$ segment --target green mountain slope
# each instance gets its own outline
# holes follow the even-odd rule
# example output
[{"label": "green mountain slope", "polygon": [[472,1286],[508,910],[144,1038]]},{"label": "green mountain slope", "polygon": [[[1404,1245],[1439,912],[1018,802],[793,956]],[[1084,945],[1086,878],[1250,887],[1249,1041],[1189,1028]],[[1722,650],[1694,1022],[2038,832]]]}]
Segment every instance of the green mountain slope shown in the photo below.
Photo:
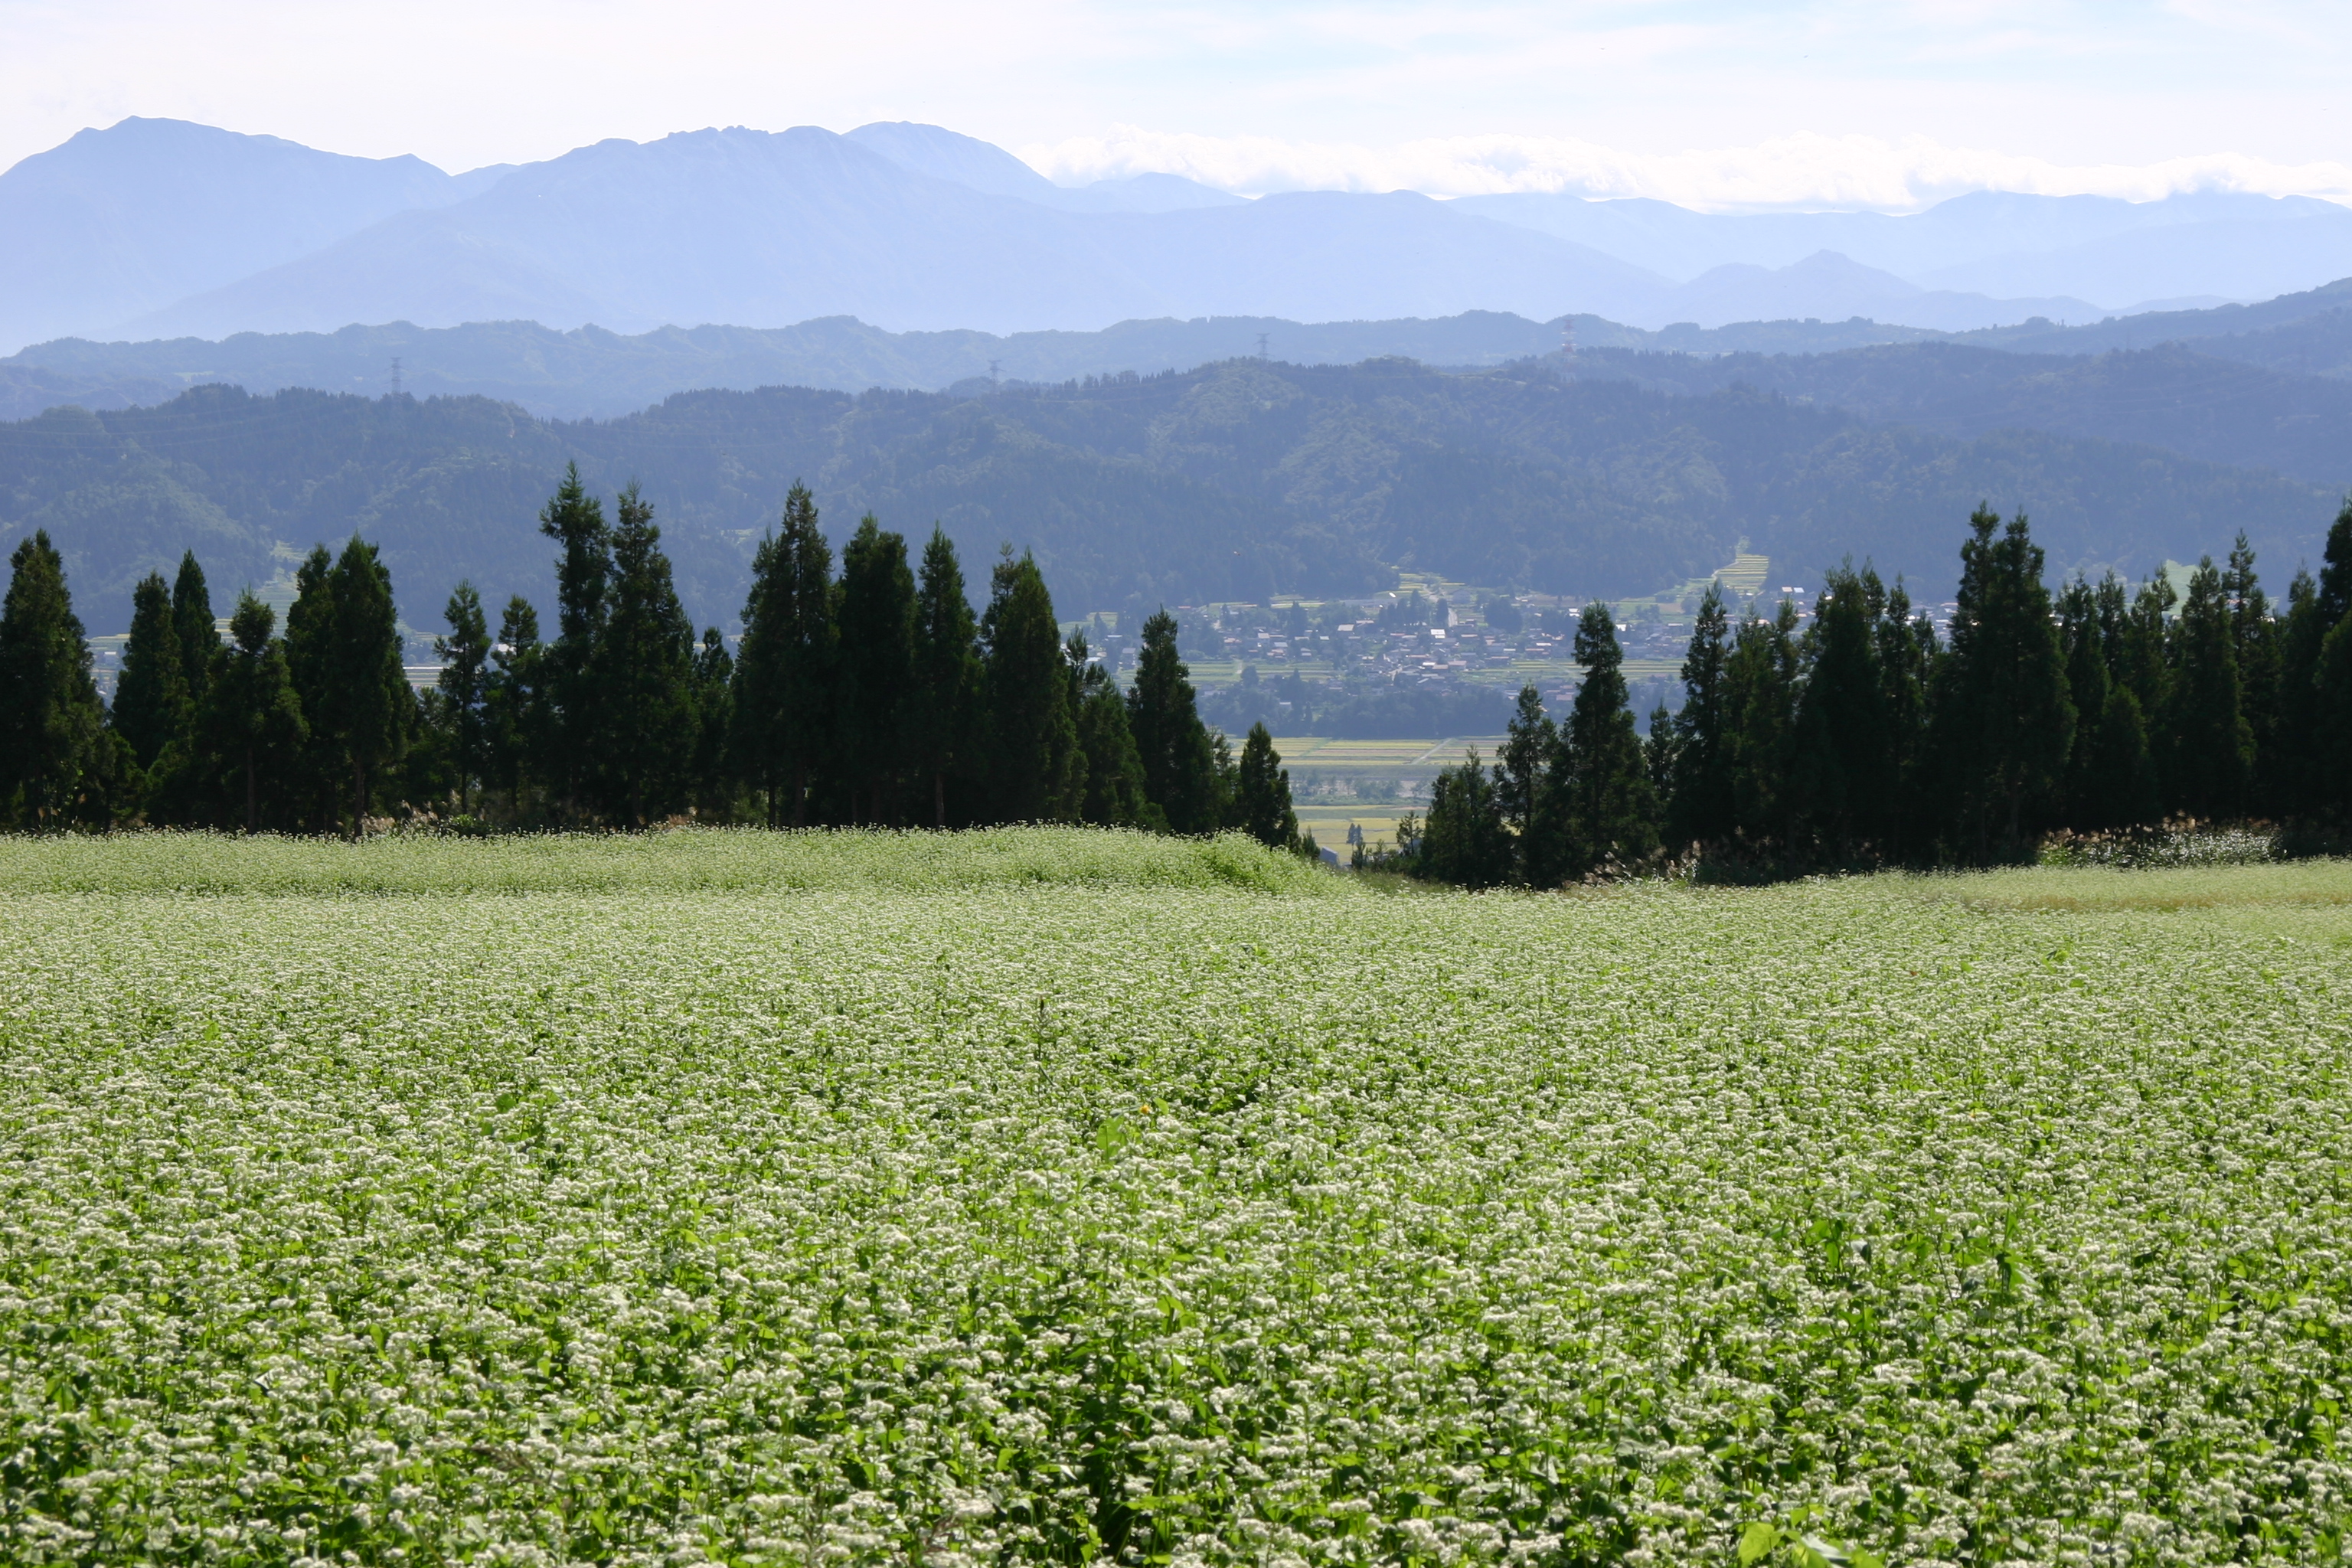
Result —
[{"label": "green mountain slope", "polygon": [[836,533],[867,509],[910,533],[943,521],[977,573],[1002,543],[1034,550],[1066,612],[1151,602],[1370,593],[1404,567],[1500,587],[1614,595],[1651,592],[1720,565],[1743,541],[1795,576],[1864,555],[1937,595],[1949,577],[1958,522],[1979,500],[2030,510],[2057,567],[2146,566],[2221,548],[2243,526],[2275,569],[2312,552],[2333,500],[2312,485],[2139,447],[2026,432],[1957,440],[1738,387],[1690,397],[1617,381],[1570,383],[1531,366],[1448,375],[1403,360],[1313,369],[1244,359],[1171,374],[1003,391],[982,397],[781,388],[686,394],[611,422],[550,423],[487,398],[377,399],[294,390],[266,397],[203,386],[157,408],[55,413],[0,428],[0,547],[38,526],[57,538],[92,631],[121,630],[135,578],[194,547],[223,589],[282,574],[295,552],[360,531],[382,543],[411,625],[429,628],[452,583],[467,575],[490,597],[549,595],[548,547],[534,513],[570,459],[605,494],[635,478],[656,507],[688,606],[698,621],[733,622],[751,548],[796,478],[813,485]]}]

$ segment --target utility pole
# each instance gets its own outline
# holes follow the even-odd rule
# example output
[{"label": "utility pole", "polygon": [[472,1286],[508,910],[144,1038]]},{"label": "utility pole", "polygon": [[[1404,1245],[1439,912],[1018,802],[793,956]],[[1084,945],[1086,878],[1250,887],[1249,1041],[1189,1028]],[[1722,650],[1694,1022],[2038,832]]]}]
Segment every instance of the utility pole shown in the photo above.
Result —
[{"label": "utility pole", "polygon": [[391,362],[391,377],[393,395],[399,395],[402,390],[402,382],[403,362],[400,356],[394,356]]}]

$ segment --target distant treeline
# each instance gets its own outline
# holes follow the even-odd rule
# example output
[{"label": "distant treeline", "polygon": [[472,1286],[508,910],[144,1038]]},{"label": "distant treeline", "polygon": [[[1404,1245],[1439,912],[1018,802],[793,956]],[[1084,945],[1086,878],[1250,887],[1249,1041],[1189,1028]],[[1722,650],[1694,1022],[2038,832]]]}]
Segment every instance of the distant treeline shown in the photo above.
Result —
[{"label": "distant treeline", "polygon": [[373,545],[355,535],[337,557],[318,546],[302,565],[282,637],[270,606],[243,592],[222,641],[200,563],[186,555],[172,585],[154,574],[135,586],[131,627],[110,710],[101,705],[58,555],[43,532],[17,547],[0,624],[0,821],[33,831],[147,824],[301,832],[356,832],[372,817],[421,810],[462,826],[643,826],[670,820],[942,826],[1055,820],[1195,834],[1234,828],[1310,855],[1267,731],[1254,727],[1239,756],[1202,721],[1166,613],[1145,623],[1134,686],[1124,694],[1077,636],[1064,641],[1042,573],[1027,554],[995,563],[985,612],[974,616],[955,546],[936,528],[916,563],[904,538],[866,516],[843,552],[838,578],[811,492],[797,484],[757,553],[740,640],[731,652],[716,627],[697,637],[680,605],[652,510],[632,485],[609,520],[573,468],[540,515],[541,531],[558,545],[554,636],[520,595],[503,605],[495,637],[478,592],[461,583],[447,602],[436,684],[413,692],[402,668],[391,577]]},{"label": "distant treeline", "polygon": [[2181,597],[2160,574],[2132,593],[2113,573],[2050,593],[2026,518],[1973,514],[1948,644],[1869,568],[1832,572],[1810,625],[1789,605],[1734,626],[1714,589],[1704,599],[1682,671],[1686,696],[1677,714],[1654,713],[1646,742],[1635,731],[1610,607],[1586,609],[1574,645],[1585,678],[1564,721],[1556,723],[1527,688],[1496,763],[1470,757],[1435,780],[1426,820],[1401,824],[1398,868],[1466,886],[1544,886],[1684,856],[1765,874],[1878,865],[1986,864],[2028,857],[2047,832],[2135,830],[2173,818],[2265,819],[2340,836],[2352,812],[2352,500],[2328,532],[2320,577],[2297,572],[2282,614],[2263,594],[2243,534],[2223,565],[2203,559]]}]

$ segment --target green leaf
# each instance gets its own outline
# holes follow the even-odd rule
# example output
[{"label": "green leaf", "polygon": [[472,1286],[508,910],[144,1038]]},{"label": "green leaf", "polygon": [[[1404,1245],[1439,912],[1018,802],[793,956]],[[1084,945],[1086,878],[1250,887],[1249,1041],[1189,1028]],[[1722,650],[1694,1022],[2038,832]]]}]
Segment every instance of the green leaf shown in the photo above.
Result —
[{"label": "green leaf", "polygon": [[1772,1524],[1758,1521],[1750,1524],[1743,1533],[1738,1547],[1738,1562],[1743,1565],[1754,1563],[1770,1552],[1779,1542],[1780,1533]]}]

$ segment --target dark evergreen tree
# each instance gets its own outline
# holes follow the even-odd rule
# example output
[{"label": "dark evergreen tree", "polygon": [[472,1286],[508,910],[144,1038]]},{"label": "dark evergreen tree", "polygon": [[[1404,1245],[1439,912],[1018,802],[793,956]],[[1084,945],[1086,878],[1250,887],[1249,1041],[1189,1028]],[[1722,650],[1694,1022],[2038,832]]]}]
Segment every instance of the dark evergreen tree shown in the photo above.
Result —
[{"label": "dark evergreen tree", "polygon": [[691,782],[697,817],[712,823],[729,820],[732,814],[729,763],[734,660],[718,626],[707,627],[694,662],[693,685],[697,724]]},{"label": "dark evergreen tree", "polygon": [[2238,532],[2221,584],[2228,601],[2242,706],[2254,749],[2247,804],[2257,816],[2276,816],[2284,809],[2278,754],[2283,748],[2279,727],[2282,668],[2281,626],[2255,571],[2256,557],[2243,531]]},{"label": "dark evergreen tree", "polygon": [[268,814],[281,805],[293,805],[308,729],[289,668],[284,645],[274,637],[275,613],[248,590],[241,594],[231,622],[229,643],[215,656],[214,674],[198,723],[200,743],[214,775],[227,784],[240,808],[235,816],[247,833],[258,832]]},{"label": "dark evergreen tree", "polygon": [[632,482],[617,498],[604,625],[591,668],[599,711],[597,728],[604,752],[599,773],[604,784],[600,801],[608,816],[638,829],[685,804],[700,718],[694,688],[695,635],[675,591],[671,563],[661,548],[653,509]]},{"label": "dark evergreen tree", "polygon": [[336,562],[327,584],[333,608],[325,699],[315,716],[305,710],[315,733],[323,734],[346,769],[351,789],[352,833],[358,834],[372,803],[371,781],[379,771],[399,758],[409,735],[415,703],[401,663],[401,646],[389,571],[380,562],[375,547],[354,535]]},{"label": "dark evergreen tree", "polygon": [[1802,640],[1804,676],[1796,715],[1790,782],[1812,846],[1835,864],[1852,864],[1885,848],[1888,808],[1895,804],[1896,765],[1875,632],[1886,596],[1874,573],[1858,574],[1847,566],[1828,573],[1814,620]]},{"label": "dark evergreen tree", "polygon": [[[2352,625],[2352,498],[2347,498],[2326,536],[2321,572],[2310,598],[2310,612],[2301,630],[2302,646],[2294,651],[2308,659],[2309,672],[2297,697],[2309,715],[2304,811],[2330,818],[2338,828],[2352,823],[2352,633],[2345,629]],[[2284,673],[2289,688],[2296,686],[2301,670],[2291,668]]]},{"label": "dark evergreen tree", "polygon": [[1547,792],[1564,808],[1566,875],[1578,877],[1607,865],[1635,866],[1651,859],[1658,850],[1658,808],[1647,777],[1641,743],[1630,710],[1611,607],[1597,602],[1585,606],[1573,646],[1573,656],[1583,674],[1569,715],[1560,728],[1560,745]]},{"label": "dark evergreen tree", "polygon": [[1293,804],[1287,771],[1280,766],[1281,758],[1264,722],[1258,721],[1249,731],[1239,760],[1234,805],[1234,826],[1266,847],[1298,851],[1305,849]]},{"label": "dark evergreen tree", "polygon": [[533,781],[544,752],[543,655],[536,608],[520,595],[511,595],[503,612],[486,689],[486,784],[492,780],[507,795],[507,811],[513,819],[525,820],[532,815]]},{"label": "dark evergreen tree", "polygon": [[2165,722],[2167,758],[2162,771],[2168,805],[2201,818],[2235,817],[2244,806],[2253,761],[2254,741],[2243,710],[2232,607],[2210,555],[2200,560],[2170,634],[2169,705]]},{"label": "dark evergreen tree", "polygon": [[2280,742],[2265,761],[2258,752],[2257,764],[2267,779],[2264,808],[2290,820],[2307,817],[2315,808],[2318,766],[2317,669],[2326,628],[2320,622],[2316,583],[2307,569],[2298,571],[2292,580],[2278,627],[2279,674],[2274,727]]},{"label": "dark evergreen tree", "polygon": [[916,673],[918,593],[903,535],[882,531],[874,514],[867,513],[844,551],[837,615],[841,652],[841,760],[849,787],[852,819],[896,825],[899,819],[899,785],[918,759],[914,722],[919,703]]},{"label": "dark evergreen tree", "polygon": [[2147,579],[2134,596],[2119,629],[2110,677],[2131,691],[2151,729],[2150,746],[2160,773],[2167,759],[2155,730],[2171,706],[2171,674],[2168,645],[2169,616],[2179,601],[2168,577],[2160,572]]},{"label": "dark evergreen tree", "polygon": [[1083,800],[1084,782],[1060,634],[1045,584],[1031,555],[1013,558],[1008,548],[992,574],[991,600],[981,624],[987,710],[992,746],[992,789],[999,819],[1014,822],[1074,821]]},{"label": "dark evergreen tree", "polygon": [[1397,833],[1405,868],[1422,878],[1477,889],[1504,885],[1513,877],[1514,847],[1504,819],[1495,784],[1473,748],[1459,765],[1442,769],[1433,781],[1428,813],[1418,824],[1409,816],[1400,821]]},{"label": "dark evergreen tree", "polygon": [[602,734],[604,713],[598,654],[609,613],[609,595],[614,569],[612,531],[598,499],[588,495],[574,462],[540,515],[541,533],[562,545],[556,566],[558,611],[556,638],[544,651],[542,682],[546,716],[549,783],[576,815],[588,807],[602,795],[602,771],[608,755]]},{"label": "dark evergreen tree", "polygon": [[1739,626],[1725,667],[1725,742],[1736,832],[1752,854],[1771,848],[1785,858],[1791,850],[1798,803],[1790,787],[1801,658],[1796,634],[1799,620],[1792,604],[1783,601],[1770,622],[1753,616]]},{"label": "dark evergreen tree", "polygon": [[334,559],[323,545],[316,545],[296,571],[297,596],[286,617],[285,657],[306,726],[304,752],[293,766],[290,785],[300,804],[298,819],[320,831],[331,831],[340,817],[339,805],[347,776],[327,717],[335,702],[337,628],[333,585]]},{"label": "dark evergreen tree", "polygon": [[1099,826],[1143,826],[1165,831],[1165,820],[1146,795],[1142,765],[1129,727],[1125,699],[1108,671],[1092,658],[1083,631],[1074,635],[1065,647],[1070,669],[1078,749],[1084,763],[1084,797],[1079,815],[1082,821]]},{"label": "dark evergreen tree", "polygon": [[194,710],[185,679],[169,588],[161,574],[152,573],[134,588],[132,621],[110,716],[113,728],[122,737],[140,769],[152,772],[168,744],[187,735]]},{"label": "dark evergreen tree", "polygon": [[179,643],[184,684],[191,704],[201,704],[221,640],[204,574],[192,551],[184,552],[173,591],[173,617]]},{"label": "dark evergreen tree", "polygon": [[1544,710],[1537,687],[1530,684],[1522,687],[1496,767],[1495,787],[1496,805],[1509,834],[1515,863],[1513,879],[1537,888],[1553,885],[1561,874],[1565,847],[1549,828],[1558,820],[1547,798],[1550,768],[1559,746],[1558,726]]},{"label": "dark evergreen tree", "polygon": [[2128,687],[2112,677],[2110,660],[2122,635],[2125,612],[2123,584],[2111,572],[2097,587],[2078,577],[2058,598],[2058,613],[2068,692],[2078,719],[2068,759],[2061,816],[2069,827],[2090,831],[2135,826],[2155,820],[2161,812],[2156,772],[2138,701]]},{"label": "dark evergreen tree", "polygon": [[915,763],[926,776],[932,826],[943,829],[949,823],[949,779],[966,768],[976,752],[974,721],[982,685],[975,622],[954,544],[937,525],[923,552],[916,599],[913,728],[916,740]]},{"label": "dark evergreen tree", "polygon": [[1681,675],[1686,695],[1676,717],[1667,837],[1677,848],[1723,840],[1732,834],[1738,819],[1732,780],[1727,674],[1731,647],[1729,623],[1719,586],[1711,581],[1701,600]]},{"label": "dark evergreen tree", "polygon": [[833,756],[838,723],[834,683],[836,647],[832,585],[832,552],[818,526],[818,512],[810,491],[796,482],[788,494],[779,532],[765,537],[756,553],[735,673],[733,703],[734,743],[739,766],[753,787],[766,795],[770,826],[806,824],[811,780]]},{"label": "dark evergreen tree", "polygon": [[1970,518],[1972,537],[1964,544],[1950,652],[1941,667],[1936,702],[1937,752],[1949,792],[1948,829],[1960,854],[1979,863],[2022,855],[2043,814],[2057,805],[2076,721],[2048,591],[2042,581],[2044,552],[2032,542],[2027,518],[2021,512],[2002,529],[1998,515],[1981,506]]},{"label": "dark evergreen tree", "polygon": [[1148,798],[1163,814],[1170,830],[1182,835],[1213,832],[1223,825],[1224,803],[1211,735],[1200,717],[1188,668],[1178,652],[1178,622],[1162,608],[1147,620],[1142,627],[1137,672],[1128,698],[1130,727],[1143,767]]},{"label": "dark evergreen tree", "polygon": [[1933,622],[1915,615],[1906,588],[1899,579],[1886,594],[1876,625],[1878,661],[1892,767],[1892,796],[1884,816],[1888,858],[1899,862],[1916,858],[1922,845],[1932,846],[1937,836],[1927,818],[1929,718],[1929,697],[1939,651]]},{"label": "dark evergreen tree", "polygon": [[440,697],[439,715],[460,813],[470,809],[475,784],[488,778],[492,723],[489,632],[480,597],[468,580],[460,582],[450,596],[444,614],[451,631],[435,641],[436,655],[444,662],[436,684]]},{"label": "dark evergreen tree", "polygon": [[42,832],[71,826],[102,826],[111,818],[119,763],[129,764],[127,750],[106,727],[82,624],[73,611],[61,560],[44,530],[17,545],[11,557],[11,576],[0,618],[0,810],[24,827]]}]

